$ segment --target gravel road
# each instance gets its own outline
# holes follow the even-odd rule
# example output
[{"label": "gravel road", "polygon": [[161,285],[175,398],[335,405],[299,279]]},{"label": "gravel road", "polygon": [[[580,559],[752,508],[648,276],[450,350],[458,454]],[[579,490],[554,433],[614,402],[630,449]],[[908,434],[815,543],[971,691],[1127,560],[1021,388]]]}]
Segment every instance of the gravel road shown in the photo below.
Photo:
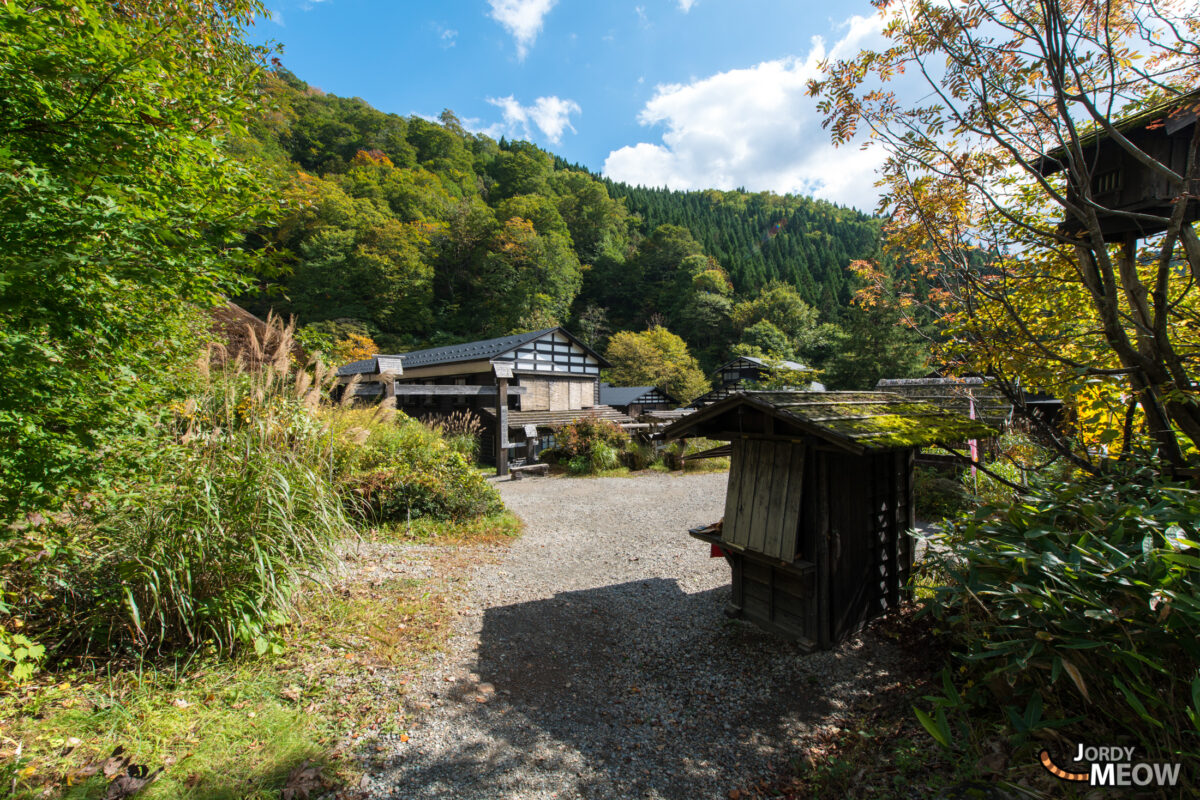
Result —
[{"label": "gravel road", "polygon": [[725,618],[721,610],[728,597],[729,569],[724,559],[709,557],[708,547],[686,535],[687,528],[714,521],[723,514],[726,473],[595,479],[548,478],[498,483],[506,504],[526,522],[525,535],[496,563],[477,566],[471,585],[471,608],[460,620],[449,651],[414,683],[408,699],[419,718],[407,742],[392,741],[388,761],[367,780],[374,798],[523,798],[722,798],[795,754],[797,743],[822,726],[836,725],[848,704],[885,679],[899,655],[887,642],[868,635],[851,639],[836,650],[809,655],[750,624]]}]

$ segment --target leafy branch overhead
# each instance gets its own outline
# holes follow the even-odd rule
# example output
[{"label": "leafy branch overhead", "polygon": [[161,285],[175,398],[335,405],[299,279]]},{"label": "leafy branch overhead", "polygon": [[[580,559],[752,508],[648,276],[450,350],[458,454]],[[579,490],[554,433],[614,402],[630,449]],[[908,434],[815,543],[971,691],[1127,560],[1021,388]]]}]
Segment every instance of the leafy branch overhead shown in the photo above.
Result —
[{"label": "leafy branch overhead", "polygon": [[1200,72],[1200,27],[1191,2],[1128,0],[1106,4],[1036,0],[981,0],[949,4],[925,0],[905,4],[878,0],[886,45],[829,64],[811,87],[836,142],[847,143],[862,130],[889,153],[881,174],[890,248],[916,265],[909,296],[938,322],[941,360],[996,377],[1018,401],[1017,385],[1062,397],[1101,429],[1083,427],[1074,446],[1050,430],[1043,431],[1081,466],[1088,466],[1086,447],[1122,452],[1146,446],[1176,465],[1200,445],[1200,407],[1194,382],[1200,241],[1192,224],[1197,215],[1189,186],[1200,174],[1200,126],[1195,124],[1195,89]]}]

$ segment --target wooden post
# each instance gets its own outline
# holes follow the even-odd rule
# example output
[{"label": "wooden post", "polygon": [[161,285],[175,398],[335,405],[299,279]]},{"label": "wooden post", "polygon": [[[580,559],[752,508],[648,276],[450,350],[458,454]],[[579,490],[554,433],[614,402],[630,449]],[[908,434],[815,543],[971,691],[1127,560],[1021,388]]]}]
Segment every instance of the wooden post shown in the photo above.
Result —
[{"label": "wooden post", "polygon": [[821,458],[816,465],[818,470],[817,483],[817,529],[815,559],[817,575],[817,640],[819,649],[829,649],[831,634],[830,583],[829,540],[832,532],[831,527],[829,503],[829,485],[828,472],[830,465],[828,458]]},{"label": "wooden post", "polygon": [[524,425],[524,432],[526,439],[526,463],[531,464],[535,463],[536,459],[535,449],[538,442],[538,431],[536,425]]},{"label": "wooden post", "polygon": [[493,366],[496,377],[497,394],[496,435],[496,462],[497,476],[502,477],[509,474],[508,459],[508,382],[512,375],[512,366],[497,364]]}]

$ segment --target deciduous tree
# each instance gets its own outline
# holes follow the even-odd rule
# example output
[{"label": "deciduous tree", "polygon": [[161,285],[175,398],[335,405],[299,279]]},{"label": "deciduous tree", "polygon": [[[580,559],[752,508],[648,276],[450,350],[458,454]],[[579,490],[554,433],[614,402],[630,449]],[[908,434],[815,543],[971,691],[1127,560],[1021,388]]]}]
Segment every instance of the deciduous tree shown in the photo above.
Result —
[{"label": "deciduous tree", "polygon": [[264,8],[257,0],[132,0],[118,3],[94,0],[0,3],[0,309],[0,507],[0,521],[16,510],[61,503],[72,489],[105,484],[95,471],[111,452],[112,439],[130,426],[131,413],[150,404],[175,364],[183,314],[190,304],[209,304],[236,286],[248,263],[243,236],[265,220],[264,194],[251,166],[230,158],[224,144],[244,130],[244,120],[256,102],[257,71],[268,53],[245,42],[245,29]]},{"label": "deciduous tree", "polygon": [[[826,65],[825,75],[811,84],[837,143],[848,143],[862,128],[889,153],[882,174],[891,245],[917,263],[931,288],[932,308],[950,342],[939,355],[972,370],[994,374],[1018,401],[1017,384],[1048,390],[1072,402],[1095,381],[1120,381],[1140,407],[1146,430],[1158,454],[1176,464],[1200,444],[1200,407],[1193,375],[1200,346],[1195,279],[1200,276],[1200,241],[1186,215],[1199,174],[1200,125],[1192,125],[1185,166],[1171,167],[1124,136],[1120,122],[1127,114],[1158,107],[1145,121],[1159,125],[1182,104],[1184,116],[1195,108],[1192,93],[1200,76],[1200,22],[1193,3],[1160,0],[968,0],[964,2],[875,0],[883,18],[886,46]],[[1147,172],[1177,199],[1166,212],[1113,208],[1098,180],[1095,137],[1108,138],[1131,168]],[[1105,220],[1166,229],[1137,247],[1105,241]]]},{"label": "deciduous tree", "polygon": [[614,334],[609,342],[606,357],[612,365],[605,375],[614,385],[627,386],[649,385],[662,388],[681,402],[687,402],[704,393],[710,388],[695,359],[690,355],[686,344],[681,338],[659,325],[641,333],[625,331]]}]

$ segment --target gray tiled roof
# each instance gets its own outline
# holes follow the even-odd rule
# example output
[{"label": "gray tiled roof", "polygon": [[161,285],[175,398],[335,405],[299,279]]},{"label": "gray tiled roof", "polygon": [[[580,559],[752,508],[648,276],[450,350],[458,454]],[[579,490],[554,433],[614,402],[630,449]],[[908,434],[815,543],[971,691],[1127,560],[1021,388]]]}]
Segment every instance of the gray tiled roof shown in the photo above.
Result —
[{"label": "gray tiled roof", "polygon": [[645,394],[655,391],[656,387],[650,386],[628,387],[621,387],[613,386],[607,383],[600,383],[600,404],[617,407],[629,405]]},{"label": "gray tiled roof", "polygon": [[386,356],[379,356],[354,362],[339,368],[338,374],[342,376],[377,372],[376,363],[394,359],[401,361],[406,370],[431,365],[490,359],[536,339],[558,329],[550,328],[542,330],[478,341],[421,350]]},{"label": "gray tiled roof", "polygon": [[370,358],[355,361],[338,368],[338,376],[349,376],[359,374],[369,375],[384,372],[402,372],[402,362],[398,356],[377,355]]},{"label": "gray tiled roof", "polygon": [[810,368],[800,363],[788,360],[770,361],[761,358],[750,356],[742,356],[737,359],[735,359],[722,367],[723,368],[734,363],[739,359],[748,361],[766,367],[779,368],[796,371],[808,371]]},{"label": "gray tiled roof", "polygon": [[536,331],[479,341],[409,352],[400,355],[406,369],[414,369],[420,367],[440,364],[491,359],[558,329],[549,328]]}]

